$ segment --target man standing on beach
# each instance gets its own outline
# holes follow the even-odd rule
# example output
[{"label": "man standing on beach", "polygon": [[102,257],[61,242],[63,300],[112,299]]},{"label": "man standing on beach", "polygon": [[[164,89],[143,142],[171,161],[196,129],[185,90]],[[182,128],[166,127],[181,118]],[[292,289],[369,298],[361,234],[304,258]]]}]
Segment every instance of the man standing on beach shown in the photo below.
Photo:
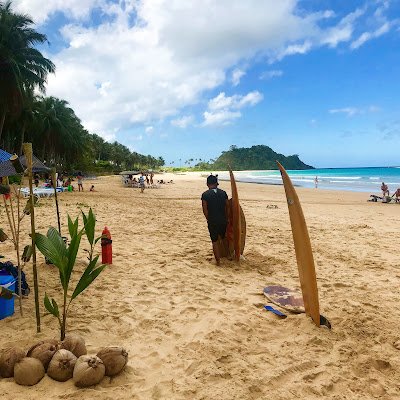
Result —
[{"label": "man standing on beach", "polygon": [[145,188],[145,178],[143,172],[142,172],[140,177],[139,178],[139,184],[141,191],[141,193],[143,193]]},{"label": "man standing on beach", "polygon": [[201,195],[203,212],[208,224],[208,228],[213,248],[213,252],[216,260],[216,264],[220,266],[220,254],[218,244],[218,240],[219,236],[223,240],[223,244],[226,250],[228,246],[225,236],[228,219],[228,197],[225,191],[217,188],[218,184],[218,180],[215,176],[211,175],[207,177],[207,185],[209,189]]}]

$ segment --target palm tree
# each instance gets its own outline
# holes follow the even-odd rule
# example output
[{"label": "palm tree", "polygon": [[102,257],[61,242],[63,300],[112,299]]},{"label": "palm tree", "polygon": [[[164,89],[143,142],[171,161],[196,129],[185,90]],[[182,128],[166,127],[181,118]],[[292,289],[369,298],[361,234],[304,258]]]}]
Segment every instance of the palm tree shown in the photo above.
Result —
[{"label": "palm tree", "polygon": [[55,65],[32,46],[46,42],[46,36],[35,31],[31,26],[33,22],[29,16],[22,14],[14,13],[11,8],[11,0],[4,3],[0,3],[0,138],[2,133],[5,120],[7,113],[19,114],[26,94],[31,92],[36,88],[45,93],[45,85],[48,73],[53,73],[55,70]]}]

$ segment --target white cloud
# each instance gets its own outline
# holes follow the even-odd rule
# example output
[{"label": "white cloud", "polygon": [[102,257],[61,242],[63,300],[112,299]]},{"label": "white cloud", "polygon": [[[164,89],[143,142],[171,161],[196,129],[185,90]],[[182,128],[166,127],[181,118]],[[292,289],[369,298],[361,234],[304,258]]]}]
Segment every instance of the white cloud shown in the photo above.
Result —
[{"label": "white cloud", "polygon": [[347,114],[348,117],[351,117],[355,115],[360,114],[371,113],[380,111],[380,107],[373,105],[371,105],[365,108],[349,107],[347,107],[334,109],[330,109],[328,113],[334,114],[338,114],[340,113]]},{"label": "white cloud", "polygon": [[380,26],[379,28],[372,32],[365,32],[363,33],[354,41],[350,44],[351,49],[356,49],[360,47],[366,42],[372,39],[377,38],[388,32],[390,29],[390,24],[387,22]]},{"label": "white cloud", "polygon": [[71,17],[77,19],[86,19],[89,17],[91,9],[94,7],[98,7],[103,6],[106,1],[104,0],[51,0],[47,1],[41,0],[13,0],[13,4],[16,11],[30,15],[36,23],[42,23],[47,21],[50,16],[56,12],[62,12]]},{"label": "white cloud", "polygon": [[339,43],[344,42],[348,42],[352,37],[354,30],[354,26],[356,21],[365,14],[366,10],[365,8],[358,8],[341,19],[339,23],[335,26],[327,28],[323,33],[320,41],[322,45],[327,45],[330,47],[336,47]]},{"label": "white cloud", "polygon": [[291,44],[284,48],[275,55],[276,56],[271,59],[274,61],[278,61],[283,59],[284,57],[293,55],[298,54],[305,54],[311,50],[312,46],[312,42],[308,40],[307,40],[302,43],[296,44]]},{"label": "white cloud", "polygon": [[234,95],[230,97],[227,97],[224,92],[219,93],[219,95],[209,101],[208,105],[208,109],[212,111],[216,111],[217,110],[230,108],[231,109],[240,109],[246,106],[251,106],[256,104],[263,99],[263,95],[257,91],[253,91],[244,96],[238,95]]},{"label": "white cloud", "polygon": [[279,77],[283,75],[283,71],[281,70],[269,70],[264,72],[260,75],[260,79],[261,79],[265,80],[270,79],[274,77]]},{"label": "white cloud", "polygon": [[360,113],[361,112],[358,108],[352,107],[347,107],[343,108],[335,109],[330,109],[329,112],[330,113],[332,114],[343,113],[350,117]]},{"label": "white cloud", "polygon": [[192,124],[194,119],[193,116],[184,116],[182,117],[177,119],[171,120],[171,125],[178,127],[183,129],[187,127],[191,124]]},{"label": "white cloud", "polygon": [[208,111],[205,111],[203,115],[204,119],[203,126],[211,125],[226,125],[230,123],[234,120],[240,118],[242,114],[239,110],[246,107],[255,105],[263,99],[263,95],[257,91],[253,91],[243,96],[241,95],[226,96],[224,92],[218,93],[220,94],[208,102]]},{"label": "white cloud", "polygon": [[153,126],[149,126],[145,128],[145,132],[149,135],[154,131],[154,127]]},{"label": "white cloud", "polygon": [[[336,23],[333,11],[306,12],[300,8],[298,0],[194,0],[190,1],[166,0],[50,0],[14,0],[14,5],[18,10],[32,15],[36,21],[50,23],[56,12],[63,12],[69,23],[59,30],[67,46],[51,57],[57,68],[56,75],[50,75],[47,93],[68,100],[87,129],[106,137],[113,137],[120,131],[139,124],[145,126],[167,118],[177,121],[183,118],[180,114],[185,107],[201,103],[209,91],[216,89],[230,81],[237,86],[244,74],[243,65],[250,65],[254,59],[264,59],[270,62],[295,54],[304,54],[321,45],[335,46],[342,41],[349,41],[362,11],[357,10]],[[204,121],[225,120],[238,118],[239,109],[227,105],[227,109],[221,108],[221,116],[209,109]],[[90,18],[95,13],[105,19],[96,26],[90,26]],[[234,97],[218,100],[237,102]],[[240,101],[251,103],[251,96]]]},{"label": "white cloud", "polygon": [[219,110],[221,111],[213,112],[207,112],[209,111],[204,112],[203,117],[204,115],[204,120],[203,124],[204,126],[215,125],[227,125],[231,123],[232,123],[232,121],[241,117],[241,113],[239,111]]},{"label": "white cloud", "polygon": [[246,74],[245,71],[244,71],[240,69],[234,69],[232,73],[232,78],[231,78],[233,86],[237,86],[240,82],[241,78]]}]

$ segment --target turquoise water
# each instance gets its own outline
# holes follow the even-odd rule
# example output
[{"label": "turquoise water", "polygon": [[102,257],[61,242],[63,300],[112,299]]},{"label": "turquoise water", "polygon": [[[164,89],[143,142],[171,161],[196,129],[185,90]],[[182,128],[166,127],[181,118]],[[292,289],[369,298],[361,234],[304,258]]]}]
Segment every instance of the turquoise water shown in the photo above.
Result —
[{"label": "turquoise water", "polygon": [[[289,170],[287,171],[294,185],[301,187],[311,188],[315,187],[314,180],[317,175],[318,178],[318,189],[341,190],[367,192],[379,194],[381,183],[384,182],[388,185],[391,195],[398,188],[400,188],[400,167],[366,167],[364,168],[331,168],[307,170]],[[267,184],[282,184],[281,177],[279,171],[271,170],[266,171],[240,171],[234,172],[237,181]],[[224,172],[219,173],[220,180],[228,179],[228,174]]]}]

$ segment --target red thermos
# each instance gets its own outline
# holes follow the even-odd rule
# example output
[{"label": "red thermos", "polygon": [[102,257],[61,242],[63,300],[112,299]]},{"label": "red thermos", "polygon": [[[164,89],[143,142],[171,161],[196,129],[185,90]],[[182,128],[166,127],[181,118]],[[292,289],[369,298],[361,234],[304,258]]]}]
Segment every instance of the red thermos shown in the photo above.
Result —
[{"label": "red thermos", "polygon": [[112,264],[112,244],[111,235],[109,230],[107,226],[103,229],[101,242],[102,252],[102,264]]}]

